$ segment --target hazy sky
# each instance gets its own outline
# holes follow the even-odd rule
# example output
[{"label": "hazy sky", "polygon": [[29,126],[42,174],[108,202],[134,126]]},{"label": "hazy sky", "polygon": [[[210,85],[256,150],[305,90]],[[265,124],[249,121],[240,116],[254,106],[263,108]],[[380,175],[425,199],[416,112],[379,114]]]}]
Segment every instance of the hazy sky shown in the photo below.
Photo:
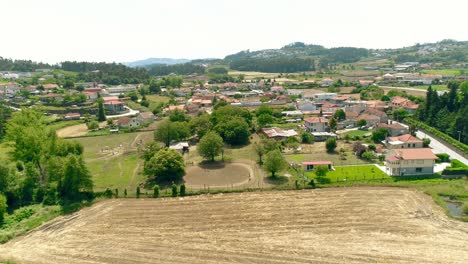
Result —
[{"label": "hazy sky", "polygon": [[417,0],[213,0],[25,0],[0,0],[0,31],[0,56],[17,59],[29,59],[54,63],[67,60],[106,61],[125,62],[153,57],[194,58],[222,57],[246,49],[254,50],[270,48],[278,48],[295,41],[324,45],[326,47],[349,46],[372,48],[392,48],[412,45],[416,43],[433,42],[448,38],[459,40],[468,40],[468,22],[466,18],[467,0],[445,0],[441,1]]}]

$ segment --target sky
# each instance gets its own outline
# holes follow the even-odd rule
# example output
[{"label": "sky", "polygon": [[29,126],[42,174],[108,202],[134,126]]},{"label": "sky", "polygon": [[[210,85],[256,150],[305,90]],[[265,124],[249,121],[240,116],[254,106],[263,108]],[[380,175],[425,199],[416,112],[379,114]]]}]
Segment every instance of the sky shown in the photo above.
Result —
[{"label": "sky", "polygon": [[289,43],[298,41],[330,47],[348,46],[370,48],[396,48],[421,43],[434,42],[445,39],[468,40],[468,24],[465,13],[468,8],[468,0],[314,0],[115,0],[0,0],[0,57],[22,59],[54,63],[68,60],[87,61],[128,62],[152,57],[165,58],[220,58],[246,49],[255,50],[281,47]]}]

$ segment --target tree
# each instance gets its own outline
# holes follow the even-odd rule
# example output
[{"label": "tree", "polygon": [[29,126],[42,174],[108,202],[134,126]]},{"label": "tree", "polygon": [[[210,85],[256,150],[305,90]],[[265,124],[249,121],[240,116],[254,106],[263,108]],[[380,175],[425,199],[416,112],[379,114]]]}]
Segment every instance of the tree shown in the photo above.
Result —
[{"label": "tree", "polygon": [[346,119],[346,114],[343,109],[339,109],[335,112],[334,117],[334,118],[341,121]]},{"label": "tree", "polygon": [[262,159],[263,155],[264,155],[269,152],[274,150],[278,150],[279,147],[278,142],[272,139],[263,138],[260,142],[255,144],[255,150],[257,154],[259,157],[259,163],[261,164],[263,163]]},{"label": "tree", "polygon": [[224,145],[223,140],[216,132],[212,131],[210,131],[202,137],[197,147],[197,149],[200,155],[206,158],[208,158],[212,161],[214,161],[216,156],[220,154],[222,150]]},{"label": "tree", "polygon": [[160,189],[159,185],[154,185],[153,190],[153,198],[158,198],[160,194]]},{"label": "tree", "polygon": [[326,146],[327,152],[334,152],[337,146],[336,138],[334,137],[329,137],[326,141]]},{"label": "tree", "polygon": [[179,110],[175,110],[170,112],[169,119],[172,122],[186,122],[190,121],[190,117],[183,112],[184,111]]},{"label": "tree", "polygon": [[423,147],[425,148],[429,147],[429,146],[431,142],[432,141],[428,138],[424,138],[423,141]]},{"label": "tree", "polygon": [[144,172],[149,178],[149,180],[156,182],[170,182],[174,181],[176,182],[180,181],[185,173],[185,165],[183,157],[175,150],[171,149],[161,149],[150,159],[144,163]]},{"label": "tree", "polygon": [[6,124],[7,120],[11,117],[11,109],[6,106],[3,105],[3,102],[0,102],[0,142],[1,142],[6,132]]},{"label": "tree", "polygon": [[335,131],[336,129],[337,123],[336,119],[332,117],[329,121],[329,126],[332,131]]},{"label": "tree", "polygon": [[259,127],[263,127],[269,124],[273,123],[273,116],[268,114],[261,114],[257,119],[257,123]]},{"label": "tree", "polygon": [[137,186],[136,191],[136,198],[140,198],[141,192],[140,188],[141,187]]},{"label": "tree", "polygon": [[357,125],[358,127],[365,126],[367,125],[367,121],[364,119],[360,119],[359,121],[358,119]]},{"label": "tree", "polygon": [[374,153],[369,151],[365,151],[362,155],[361,157],[366,160],[370,160],[369,161],[374,159],[375,157]]},{"label": "tree", "polygon": [[268,152],[265,156],[264,169],[271,173],[271,176],[274,177],[276,173],[281,171],[287,167],[287,163],[284,157],[279,150],[275,150]]},{"label": "tree", "polygon": [[5,196],[1,193],[0,194],[0,224],[2,224],[4,219],[4,216],[6,212],[8,207],[7,204],[7,200]]},{"label": "tree", "polygon": [[186,188],[185,184],[181,184],[179,188],[179,192],[180,196],[185,196],[186,194]]},{"label": "tree", "polygon": [[271,107],[270,106],[266,104],[262,104],[256,112],[256,116],[258,117],[264,114],[269,115],[273,115],[273,111]]},{"label": "tree", "polygon": [[328,166],[322,165],[318,165],[320,166],[316,166],[315,171],[316,176],[319,177],[325,177],[327,173],[329,170],[328,171]]},{"label": "tree", "polygon": [[161,148],[159,144],[159,143],[153,141],[146,144],[143,150],[143,154],[142,156],[145,161],[147,161],[151,159]]},{"label": "tree", "polygon": [[177,186],[176,184],[172,184],[171,189],[172,193],[171,191],[172,195],[172,197],[176,197],[177,195]]},{"label": "tree", "polygon": [[100,98],[98,100],[98,121],[101,122],[106,120],[106,118],[103,104],[103,100],[104,99]]},{"label": "tree", "polygon": [[206,113],[204,113],[190,120],[189,125],[192,134],[196,134],[199,138],[203,137],[212,127],[212,123],[210,121],[210,116]]},{"label": "tree", "polygon": [[163,120],[156,129],[154,135],[156,141],[159,141],[164,143],[166,147],[169,147],[171,142],[174,140],[181,140],[186,138],[190,136],[190,132],[188,124],[185,122],[171,122],[167,120]]},{"label": "tree", "polygon": [[220,123],[215,126],[215,130],[219,133],[226,143],[233,145],[241,145],[247,143],[250,135],[249,125],[245,120],[240,117],[233,117],[225,122]]},{"label": "tree", "polygon": [[93,184],[91,179],[91,175],[86,167],[84,162],[82,158],[78,156],[73,155],[69,155],[64,159],[64,163],[63,176],[62,174],[59,181],[60,183],[58,189],[59,196],[62,200],[67,201],[78,201],[82,199],[82,192],[92,192]]},{"label": "tree", "polygon": [[306,144],[310,144],[314,143],[314,136],[310,133],[306,131],[302,131],[300,135],[301,135],[301,142]]},{"label": "tree", "polygon": [[380,128],[375,131],[372,132],[372,134],[371,139],[376,143],[378,143],[384,140],[386,137],[388,133],[388,130],[383,128]]},{"label": "tree", "polygon": [[394,119],[398,121],[402,121],[404,119],[408,116],[408,112],[403,108],[400,108],[393,110],[392,114]]}]

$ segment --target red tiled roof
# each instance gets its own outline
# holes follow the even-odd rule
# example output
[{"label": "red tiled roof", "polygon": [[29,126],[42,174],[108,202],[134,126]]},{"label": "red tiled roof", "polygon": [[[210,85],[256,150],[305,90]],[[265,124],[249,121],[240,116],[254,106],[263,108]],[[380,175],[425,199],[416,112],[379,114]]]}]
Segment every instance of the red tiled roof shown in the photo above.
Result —
[{"label": "red tiled roof", "polygon": [[395,157],[400,158],[404,160],[433,160],[437,159],[437,156],[435,155],[434,154],[430,148],[421,148],[413,149],[409,148],[407,149],[402,149],[394,150],[395,156]]},{"label": "red tiled roof", "polygon": [[327,123],[329,122],[328,119],[327,119],[323,117],[309,117],[303,120],[306,122],[311,123]]},{"label": "red tiled roof", "polygon": [[119,105],[124,104],[123,102],[114,100],[113,101],[109,101],[104,103],[104,105]]},{"label": "red tiled roof", "polygon": [[389,137],[389,141],[401,141],[407,143],[420,143],[423,141],[409,134],[404,134],[404,135],[393,137]]}]

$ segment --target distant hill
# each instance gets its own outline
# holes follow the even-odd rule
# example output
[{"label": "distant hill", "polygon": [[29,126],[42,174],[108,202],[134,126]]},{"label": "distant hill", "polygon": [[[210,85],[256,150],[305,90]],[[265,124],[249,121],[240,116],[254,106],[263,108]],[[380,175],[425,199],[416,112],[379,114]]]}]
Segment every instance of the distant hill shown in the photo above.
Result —
[{"label": "distant hill", "polygon": [[124,63],[124,65],[131,67],[145,67],[151,65],[170,65],[181,64],[186,63],[191,61],[187,59],[182,59],[162,58],[148,58],[148,59],[131,62]]}]

